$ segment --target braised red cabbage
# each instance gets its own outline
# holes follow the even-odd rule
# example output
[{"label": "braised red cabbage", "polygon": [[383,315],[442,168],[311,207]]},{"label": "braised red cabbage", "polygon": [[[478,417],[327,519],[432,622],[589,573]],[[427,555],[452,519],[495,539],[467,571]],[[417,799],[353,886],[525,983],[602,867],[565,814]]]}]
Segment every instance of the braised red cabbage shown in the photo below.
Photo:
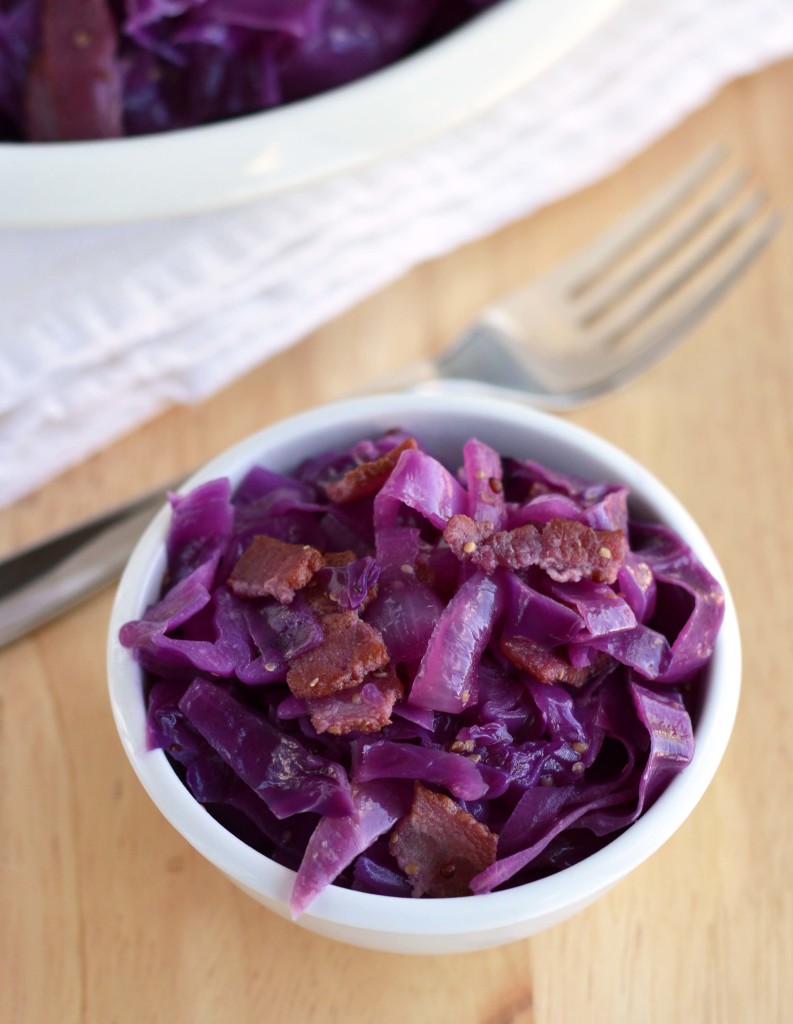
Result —
[{"label": "braised red cabbage", "polygon": [[261,111],[317,94],[364,76],[432,43],[498,0],[4,0],[0,5],[0,140],[67,141],[152,133],[195,126]]},{"label": "braised red cabbage", "polygon": [[[462,449],[459,470],[443,465],[423,446],[404,448],[376,494],[354,491],[408,435],[396,431],[345,450],[320,453],[285,475],[256,466],[233,491],[225,479],[204,484],[185,496],[174,496],[162,593],[141,618],[122,627],[121,639],[144,669],[150,748],[162,748],[192,794],[218,821],[256,849],[298,872],[291,909],[297,916],[329,883],[386,895],[481,893],[538,879],[588,856],[631,825],[693,757],[697,682],[713,651],[725,604],[721,587],[684,542],[665,526],[633,520],[623,486],[583,481],[533,462],[503,456],[473,437]],[[593,562],[578,582],[558,582],[537,565],[524,569],[499,564],[489,573],[449,549],[443,529],[454,514],[503,531],[570,520],[594,531],[623,531],[629,543],[605,581]],[[295,589],[273,588],[285,598],[240,596],[226,585],[234,567],[256,535],[282,541],[285,550],[316,548],[318,569]],[[349,662],[341,674],[327,645],[341,636]],[[397,860],[388,837],[399,833],[402,861],[408,848],[415,864]],[[298,671],[308,655],[318,667],[313,679]],[[564,555],[574,566],[583,556],[573,543]],[[327,496],[344,492],[344,505]]]}]

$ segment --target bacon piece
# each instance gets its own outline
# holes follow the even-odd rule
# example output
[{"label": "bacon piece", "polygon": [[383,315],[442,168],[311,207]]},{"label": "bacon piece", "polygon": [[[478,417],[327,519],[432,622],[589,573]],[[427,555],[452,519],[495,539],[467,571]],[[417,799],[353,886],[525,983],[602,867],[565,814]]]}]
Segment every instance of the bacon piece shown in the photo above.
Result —
[{"label": "bacon piece", "polygon": [[540,560],[542,548],[540,531],[533,524],[526,524],[509,531],[494,531],[493,523],[486,521],[476,521],[463,514],[451,516],[443,533],[444,538],[455,555],[462,561],[470,560],[486,573],[491,573],[500,566],[515,570],[537,564]]},{"label": "bacon piece", "polygon": [[464,515],[453,515],[449,520],[443,537],[458,558],[471,561],[486,573],[493,573],[498,566],[516,570],[538,565],[553,579],[559,582],[577,582],[584,578],[603,583],[614,583],[627,555],[627,541],[623,530],[598,530],[573,520],[553,519],[540,527],[527,523],[508,531],[493,532],[492,523],[477,522]]},{"label": "bacon piece", "polygon": [[319,621],[325,635],[323,642],[317,647],[300,655],[292,660],[287,672],[286,681],[293,695],[299,698],[312,698],[324,696],[356,686],[370,673],[378,671],[388,663],[389,658],[382,634],[375,628],[362,620],[353,611],[336,611],[321,615]]},{"label": "bacon piece", "polygon": [[411,811],[397,823],[389,838],[389,849],[411,882],[414,896],[452,897],[470,895],[470,880],[495,861],[498,837],[449,797],[416,783]]},{"label": "bacon piece", "polygon": [[248,598],[271,596],[283,604],[290,604],[297,590],[304,588],[311,580],[315,572],[324,566],[325,560],[319,551],[309,545],[290,544],[264,535],[257,535],[234,566],[228,580],[228,586],[238,596]]},{"label": "bacon piece", "polygon": [[494,535],[494,524],[489,521],[477,521],[464,514],[455,514],[450,517],[446,527],[443,532],[444,539],[451,549],[460,560],[465,560],[469,558],[478,564],[482,556],[480,546]]},{"label": "bacon piece", "polygon": [[498,565],[515,570],[542,563],[543,551],[542,534],[538,528],[530,524],[525,524],[509,531],[500,531],[491,536],[484,547],[482,557],[489,567],[486,571],[492,572]]},{"label": "bacon piece", "polygon": [[333,735],[343,735],[355,731],[367,733],[378,732],[391,723],[391,715],[394,704],[405,695],[403,686],[393,670],[371,675],[357,688],[345,690],[337,695],[307,699],[306,704],[312,724],[318,733],[328,732]]},{"label": "bacon piece", "polygon": [[356,466],[349,470],[339,479],[325,484],[325,490],[328,498],[335,503],[343,504],[376,494],[388,478],[403,451],[418,448],[417,442],[411,437],[376,459]]},{"label": "bacon piece", "polygon": [[609,655],[600,655],[593,660],[592,664],[586,667],[576,668],[563,656],[527,638],[521,637],[503,637],[498,645],[507,658],[519,669],[528,673],[541,682],[546,683],[561,683],[576,687],[582,686],[594,673],[605,667],[609,660]]},{"label": "bacon piece", "polygon": [[552,519],[542,530],[543,549],[541,565],[551,578],[560,582],[576,582],[583,578],[589,578],[598,583],[614,583],[627,555],[627,540],[623,530],[598,530],[574,521],[561,519]]}]

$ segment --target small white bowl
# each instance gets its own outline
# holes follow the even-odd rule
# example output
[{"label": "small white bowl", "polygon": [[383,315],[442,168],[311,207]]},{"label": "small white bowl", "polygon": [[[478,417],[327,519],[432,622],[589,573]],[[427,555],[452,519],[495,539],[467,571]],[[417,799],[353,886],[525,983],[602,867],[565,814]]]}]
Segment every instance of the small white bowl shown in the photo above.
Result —
[{"label": "small white bowl", "polygon": [[[290,471],[305,457],[401,425],[431,445],[435,454],[457,464],[463,442],[474,435],[502,452],[534,459],[589,479],[624,483],[630,487],[632,516],[666,523],[681,536],[724,587],[727,602],[724,620],[703,685],[703,699],[695,731],[696,749],[693,760],[640,819],[603,849],[576,865],[542,880],[490,894],[440,900],[420,900],[372,895],[331,886],[314,901],[297,923],[317,933],[366,948],[396,952],[436,954],[487,948],[528,936],[567,918],[599,897],[656,851],[688,817],[712,780],[728,743],[737,709],[741,671],[741,647],[734,605],[722,571],[706,538],[681,504],[653,475],[616,447],[564,420],[503,399],[442,391],[436,394],[401,394],[354,399],[319,408],[267,428],[210,462],[189,481],[186,488],[223,475],[237,483],[249,467],[259,462],[275,470]],[[164,544],[170,513],[163,508],[142,536],[120,581],[109,629],[108,668],[111,705],[122,743],[138,777],[160,811],[197,850],[251,896],[286,919],[294,874],[246,845],[215,821],[184,787],[161,750],[147,751],[141,669],[117,640],[121,624],[140,615],[158,594],[165,564]]]}]

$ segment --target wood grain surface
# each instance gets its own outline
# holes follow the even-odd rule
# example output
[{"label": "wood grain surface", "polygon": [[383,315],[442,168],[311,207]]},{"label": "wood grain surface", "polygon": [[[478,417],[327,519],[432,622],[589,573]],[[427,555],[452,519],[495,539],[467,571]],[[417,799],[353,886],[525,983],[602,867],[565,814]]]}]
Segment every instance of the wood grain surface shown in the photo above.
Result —
[{"label": "wood grain surface", "polygon": [[[683,500],[709,536],[731,583],[741,623],[745,660],[742,700],[734,736],[717,778],[686,825],[635,874],[579,916],[529,940],[483,953],[425,959],[376,954],[321,939],[271,915],[221,877],[162,819],[133,776],[114,730],[106,693],[103,645],[113,591],[109,589],[66,616],[0,652],[0,1020],[8,1024],[130,1024],[286,1021],[302,1024],[347,1024],[452,1021],[456,1024],[561,1024],[574,1021],[775,1024],[793,1020],[793,822],[789,798],[793,761],[793,690],[787,668],[793,661],[790,587],[793,565],[793,228],[789,221],[749,275],[666,361],[623,391],[570,415],[643,461]],[[0,550],[11,548],[204,461],[251,431],[436,349],[489,299],[558,260],[589,239],[711,142],[725,141],[766,187],[777,204],[793,212],[793,62],[784,62],[733,84],[627,167],[598,184],[488,238],[415,270],[212,399],[197,406],[172,410],[0,515]]]}]

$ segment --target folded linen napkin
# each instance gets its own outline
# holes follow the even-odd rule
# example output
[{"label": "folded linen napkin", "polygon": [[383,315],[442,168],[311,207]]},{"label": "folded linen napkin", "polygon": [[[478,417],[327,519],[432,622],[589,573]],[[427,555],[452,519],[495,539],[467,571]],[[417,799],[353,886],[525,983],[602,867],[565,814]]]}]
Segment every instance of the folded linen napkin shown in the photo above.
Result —
[{"label": "folded linen napkin", "polygon": [[63,230],[4,230],[0,240],[0,504],[13,501],[173,403],[199,401],[420,262],[482,236],[609,173],[709,99],[725,82],[793,53],[793,4],[788,0],[627,0],[606,23],[540,77],[476,120],[409,152],[328,182],[246,206],[169,221]]}]

